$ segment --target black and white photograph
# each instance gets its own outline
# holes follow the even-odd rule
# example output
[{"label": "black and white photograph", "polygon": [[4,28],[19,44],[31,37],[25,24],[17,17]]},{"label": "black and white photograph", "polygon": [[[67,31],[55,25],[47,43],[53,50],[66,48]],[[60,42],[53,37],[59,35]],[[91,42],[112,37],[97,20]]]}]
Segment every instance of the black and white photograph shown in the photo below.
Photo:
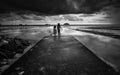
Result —
[{"label": "black and white photograph", "polygon": [[120,75],[120,0],[0,0],[0,75]]}]

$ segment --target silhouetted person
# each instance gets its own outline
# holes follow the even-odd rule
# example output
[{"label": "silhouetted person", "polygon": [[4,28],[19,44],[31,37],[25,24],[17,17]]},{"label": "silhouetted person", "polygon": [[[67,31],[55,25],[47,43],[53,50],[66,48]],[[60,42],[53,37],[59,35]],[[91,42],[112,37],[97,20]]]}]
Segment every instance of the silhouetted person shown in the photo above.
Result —
[{"label": "silhouetted person", "polygon": [[53,33],[55,37],[57,33],[57,31],[56,26],[53,27]]},{"label": "silhouetted person", "polygon": [[61,33],[60,29],[61,31],[61,26],[59,22],[57,25],[57,31],[59,36]]}]

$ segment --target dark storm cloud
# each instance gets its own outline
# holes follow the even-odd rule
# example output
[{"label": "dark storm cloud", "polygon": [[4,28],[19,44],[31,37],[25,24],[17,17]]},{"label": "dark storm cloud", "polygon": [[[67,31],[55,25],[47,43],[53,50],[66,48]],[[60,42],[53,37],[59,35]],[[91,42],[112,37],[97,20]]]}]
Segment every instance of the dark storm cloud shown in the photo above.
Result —
[{"label": "dark storm cloud", "polygon": [[104,7],[104,6],[113,4],[117,5],[115,4],[119,4],[118,1],[120,0],[1,0],[0,3],[2,5],[1,8],[3,9],[5,9],[3,8],[8,9],[6,8],[11,9],[10,7],[17,9],[21,9],[35,11],[41,12],[47,14],[55,14],[70,13],[81,13],[79,12],[87,13],[91,13],[97,11],[98,11]]}]

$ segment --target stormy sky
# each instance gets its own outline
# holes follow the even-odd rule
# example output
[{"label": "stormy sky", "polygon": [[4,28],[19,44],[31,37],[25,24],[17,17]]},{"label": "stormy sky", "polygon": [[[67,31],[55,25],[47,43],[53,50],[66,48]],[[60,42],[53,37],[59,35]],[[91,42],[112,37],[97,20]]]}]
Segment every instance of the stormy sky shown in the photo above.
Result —
[{"label": "stormy sky", "polygon": [[119,5],[118,1],[120,0],[0,0],[0,9],[3,10],[9,10],[14,9],[12,10],[17,9],[15,10],[19,9],[35,11],[47,14],[59,14],[66,13],[64,14],[69,13],[82,13],[80,12],[87,13],[91,13],[97,11],[98,11],[104,7],[105,6],[113,4],[117,5],[117,4]]},{"label": "stormy sky", "polygon": [[[11,21],[11,20],[15,22],[22,22],[28,20],[30,21],[30,24],[34,20],[41,22],[52,21],[59,21],[57,20],[64,21],[75,21],[83,22],[81,21],[87,22],[83,19],[90,21],[91,23],[91,19],[97,21],[98,21],[98,18],[96,17],[99,17],[99,21],[101,22],[105,21],[107,22],[112,21],[105,18],[110,18],[114,17],[114,14],[111,15],[113,16],[109,16],[109,14],[114,13],[114,12],[108,11],[111,13],[106,12],[105,14],[101,14],[103,10],[106,11],[106,6],[108,10],[109,9],[116,8],[120,7],[119,2],[120,4],[119,0],[0,0],[0,22]],[[101,12],[100,14],[96,15],[94,14],[96,13],[100,12]],[[88,14],[86,15],[89,15],[86,17],[84,16],[84,18],[81,16]],[[70,14],[79,14],[75,16]],[[118,10],[118,9],[115,9],[115,12]],[[91,18],[90,16],[91,14],[92,16]],[[82,13],[83,15],[81,15]],[[110,5],[110,8],[109,7]]]}]

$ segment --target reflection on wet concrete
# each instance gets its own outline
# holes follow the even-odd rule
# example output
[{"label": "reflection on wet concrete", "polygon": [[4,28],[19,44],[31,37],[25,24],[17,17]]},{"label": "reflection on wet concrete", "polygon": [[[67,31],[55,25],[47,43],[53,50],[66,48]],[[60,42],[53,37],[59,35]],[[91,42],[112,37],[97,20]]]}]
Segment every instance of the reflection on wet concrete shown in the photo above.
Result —
[{"label": "reflection on wet concrete", "polygon": [[59,34],[54,34],[53,37],[55,41],[60,40],[61,36],[61,33],[57,33]]},{"label": "reflection on wet concrete", "polygon": [[56,40],[52,36],[50,37],[46,37],[39,42],[36,46],[32,48],[33,50],[27,53],[13,65],[7,70],[2,74],[4,75],[8,75],[6,74],[13,75],[48,75],[117,75],[117,74],[111,67],[107,65],[99,59],[93,54],[83,45],[75,39],[73,37],[69,36],[60,36],[62,37]]},{"label": "reflection on wet concrete", "polygon": [[116,39],[114,39],[107,37],[109,38],[105,37],[103,37],[99,36],[101,37],[96,36],[92,37],[94,36],[75,36],[77,40],[78,40],[87,47],[94,53],[103,60],[107,63],[113,67],[118,71],[119,71],[120,67],[120,59],[119,61],[120,53],[120,40]]}]

